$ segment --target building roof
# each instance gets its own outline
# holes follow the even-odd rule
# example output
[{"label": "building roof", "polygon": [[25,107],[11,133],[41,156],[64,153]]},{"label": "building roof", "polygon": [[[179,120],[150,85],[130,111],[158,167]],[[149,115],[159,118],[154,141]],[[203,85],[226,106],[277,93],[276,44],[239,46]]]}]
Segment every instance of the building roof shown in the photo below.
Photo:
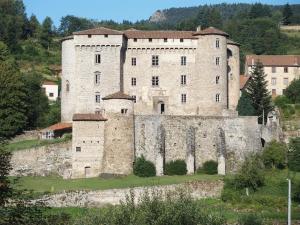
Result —
[{"label": "building roof", "polygon": [[73,117],[73,121],[107,121],[106,117],[105,119],[101,114],[74,114]]},{"label": "building roof", "polygon": [[103,27],[98,27],[96,28],[90,29],[82,31],[75,32],[72,34],[77,35],[123,35],[123,32],[116,30],[111,29]]},{"label": "building roof", "polygon": [[72,129],[72,123],[57,123],[55,124],[50,126],[46,128],[45,128],[42,130],[40,131],[56,131],[61,130]]},{"label": "building roof", "polygon": [[260,62],[265,66],[300,66],[300,55],[247,55],[246,58],[246,64],[249,66],[254,64],[258,62],[259,61]]},{"label": "building roof", "polygon": [[146,39],[150,38],[157,39],[162,39],[166,38],[171,39],[196,39],[193,35],[194,32],[192,31],[172,31],[168,30],[164,31],[144,31],[140,30],[130,29],[131,30],[126,30],[124,33],[127,38],[131,39],[135,38],[142,39]]},{"label": "building roof", "polygon": [[52,81],[44,81],[42,85],[54,85],[58,86],[58,84],[56,82]]},{"label": "building roof", "polygon": [[121,99],[130,100],[134,100],[134,98],[133,97],[126,94],[120,91],[115,93],[114,93],[103,98],[102,98],[103,100],[116,99]]},{"label": "building roof", "polygon": [[240,44],[236,42],[232,41],[234,40],[228,39],[227,40],[227,44],[231,45],[235,45],[240,46]]},{"label": "building roof", "polygon": [[250,79],[251,77],[250,76],[240,75],[239,78],[240,86],[240,90],[244,89],[247,83]]},{"label": "building roof", "polygon": [[60,39],[60,43],[61,42],[68,40],[74,39],[73,35],[71,36],[67,36]]},{"label": "building roof", "polygon": [[198,35],[219,35],[229,37],[229,36],[230,35],[225,32],[213,27],[208,27],[210,28],[206,28],[206,29],[195,32],[194,33],[193,35],[195,36]]}]

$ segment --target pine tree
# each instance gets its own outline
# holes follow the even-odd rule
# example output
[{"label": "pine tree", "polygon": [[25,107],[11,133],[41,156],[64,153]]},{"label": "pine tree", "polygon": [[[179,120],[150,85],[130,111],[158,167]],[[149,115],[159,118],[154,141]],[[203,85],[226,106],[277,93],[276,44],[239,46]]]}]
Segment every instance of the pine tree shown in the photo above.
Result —
[{"label": "pine tree", "polygon": [[262,123],[262,117],[264,113],[265,121],[266,122],[267,115],[273,108],[272,104],[271,103],[271,97],[270,93],[267,89],[267,82],[265,79],[266,75],[264,72],[263,64],[259,62],[257,62],[254,66],[251,72],[251,76],[252,78],[249,82],[246,90],[249,97],[251,101],[252,105],[255,110],[256,115],[259,116],[259,123]]},{"label": "pine tree", "polygon": [[284,25],[288,25],[291,24],[291,19],[293,15],[292,9],[291,8],[289,4],[286,4],[283,9],[283,13],[282,11],[283,17],[283,21],[282,21]]},{"label": "pine tree", "polygon": [[242,94],[240,99],[239,100],[238,104],[237,109],[239,116],[254,116],[256,113],[251,101],[246,91],[242,91]]},{"label": "pine tree", "polygon": [[51,44],[54,31],[53,30],[53,22],[50,17],[46,17],[42,24],[41,36],[40,37],[42,46],[49,49],[50,45]]},{"label": "pine tree", "polygon": [[10,181],[8,178],[9,173],[11,169],[10,158],[11,160],[11,153],[6,150],[4,144],[4,139],[0,140],[0,207],[3,207],[7,201],[10,196],[11,198],[12,193],[12,190],[10,186]]}]

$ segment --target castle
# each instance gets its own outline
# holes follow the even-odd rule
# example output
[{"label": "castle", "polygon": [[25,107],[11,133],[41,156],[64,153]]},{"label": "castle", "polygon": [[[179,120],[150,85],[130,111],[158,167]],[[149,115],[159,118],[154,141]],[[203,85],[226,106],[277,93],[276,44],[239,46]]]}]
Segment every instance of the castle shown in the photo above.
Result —
[{"label": "castle", "polygon": [[157,175],[163,175],[165,162],[180,159],[186,160],[188,173],[191,174],[206,161],[211,160],[218,161],[218,173],[223,174],[235,170],[238,163],[250,152],[261,150],[260,129],[256,117],[239,117],[236,111],[239,95],[239,77],[240,73],[239,56],[239,44],[230,40],[227,33],[212,27],[203,30],[199,27],[196,31],[144,31],[132,29],[120,31],[100,27],[88,30],[76,32],[62,40],[62,75],[61,110],[62,122],[73,122],[72,151],[72,178],[93,177],[103,174],[131,174],[135,157],[143,156],[155,164]]}]

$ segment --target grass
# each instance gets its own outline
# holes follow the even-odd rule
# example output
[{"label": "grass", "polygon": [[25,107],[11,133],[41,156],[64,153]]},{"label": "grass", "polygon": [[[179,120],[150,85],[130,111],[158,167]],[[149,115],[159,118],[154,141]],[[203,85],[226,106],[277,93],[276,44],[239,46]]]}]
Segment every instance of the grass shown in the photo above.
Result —
[{"label": "grass", "polygon": [[70,140],[72,138],[68,136],[64,137],[66,138],[62,138],[50,140],[42,140],[38,139],[32,140],[26,140],[13,143],[9,143],[7,146],[7,149],[12,152],[15,151],[27,149],[39,147],[53,144],[66,142]]},{"label": "grass", "polygon": [[142,178],[132,175],[127,176],[115,178],[106,179],[100,178],[89,178],[81,179],[65,180],[59,177],[23,177],[19,178],[18,185],[15,187],[18,189],[26,189],[31,190],[35,193],[39,193],[41,194],[47,192],[55,193],[64,191],[81,190],[99,190],[112,189],[129,188],[141,186],[147,186],[164,185],[184,183],[184,182],[200,180],[213,180],[211,181],[222,179],[222,177],[217,175],[200,175],[178,176],[168,176],[156,177]]}]

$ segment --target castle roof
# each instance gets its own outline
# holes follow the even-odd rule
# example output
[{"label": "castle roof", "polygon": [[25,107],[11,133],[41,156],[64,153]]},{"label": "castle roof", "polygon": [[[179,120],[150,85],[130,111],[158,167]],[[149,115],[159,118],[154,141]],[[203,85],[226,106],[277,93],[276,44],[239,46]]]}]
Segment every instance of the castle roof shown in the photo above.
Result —
[{"label": "castle roof", "polygon": [[134,100],[134,98],[133,97],[126,94],[120,91],[115,93],[114,93],[103,98],[102,98],[103,100],[116,99],[121,99],[130,100]]},{"label": "castle roof", "polygon": [[235,45],[240,46],[240,44],[236,42],[232,41],[234,40],[228,39],[227,40],[227,44],[231,45]]},{"label": "castle roof", "polygon": [[300,55],[247,55],[246,58],[246,62],[248,66],[253,65],[259,61],[260,62],[265,66],[300,66]]},{"label": "castle roof", "polygon": [[129,29],[131,30],[126,30],[124,33],[127,38],[131,39],[135,38],[142,39],[149,39],[147,38],[160,39],[168,38],[171,39],[196,39],[193,35],[194,32],[192,31],[173,31],[169,30],[163,31],[149,31],[141,30]]},{"label": "castle roof", "polygon": [[229,37],[229,36],[230,35],[225,32],[213,27],[208,27],[210,28],[207,28],[203,30],[198,31],[193,33],[194,36],[199,35],[219,35]]},{"label": "castle roof", "polygon": [[75,32],[72,34],[77,35],[123,35],[123,32],[116,30],[111,29],[103,27],[98,27],[96,28],[90,29],[82,31]]},{"label": "castle roof", "polygon": [[73,117],[73,121],[107,121],[106,117],[105,119],[101,114],[74,114]]},{"label": "castle roof", "polygon": [[239,78],[240,86],[240,90],[244,89],[246,85],[251,77],[250,76],[240,75]]}]

